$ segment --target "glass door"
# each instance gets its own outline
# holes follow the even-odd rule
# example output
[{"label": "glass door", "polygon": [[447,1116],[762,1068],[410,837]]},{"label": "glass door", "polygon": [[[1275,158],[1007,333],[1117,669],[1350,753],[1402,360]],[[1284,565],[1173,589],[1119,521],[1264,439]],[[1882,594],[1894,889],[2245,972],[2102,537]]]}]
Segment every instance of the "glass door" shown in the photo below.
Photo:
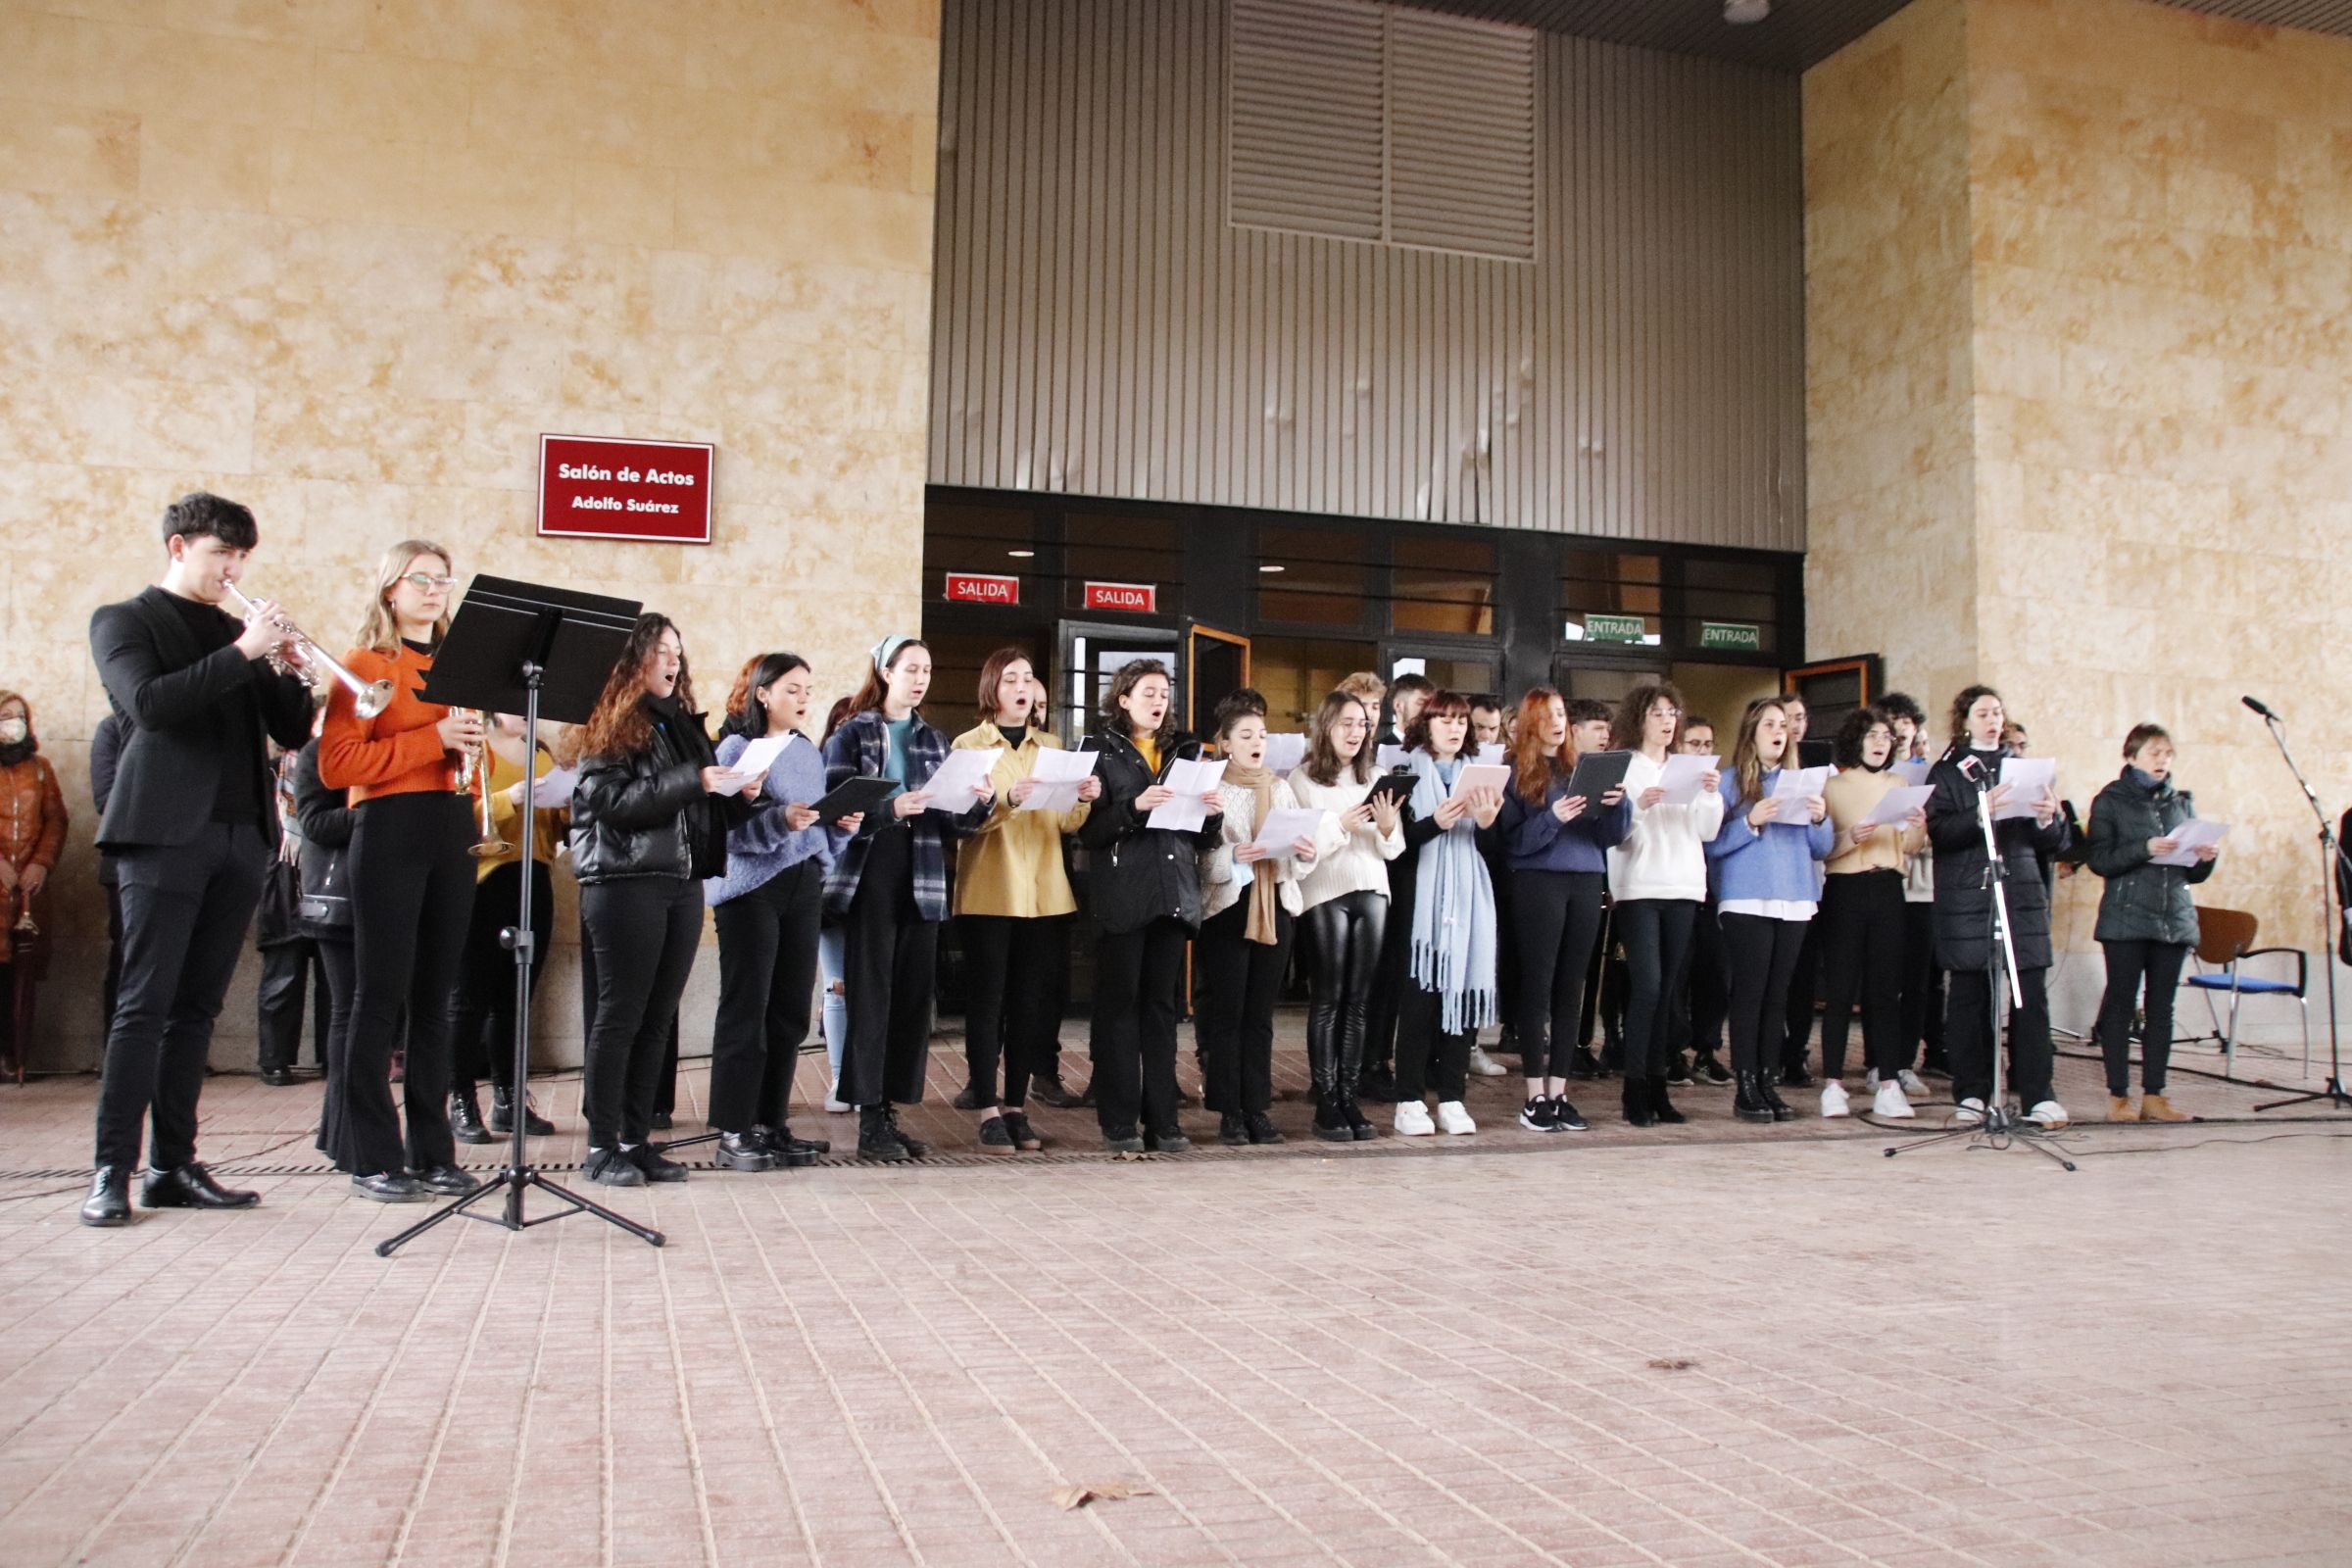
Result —
[{"label": "glass door", "polygon": [[1059,658],[1052,712],[1055,732],[1070,746],[1096,729],[1102,698],[1117,670],[1132,660],[1157,660],[1169,668],[1178,698],[1183,695],[1186,665],[1181,654],[1185,639],[1176,627],[1065,620],[1058,627]]},{"label": "glass door", "polygon": [[1807,736],[1800,746],[1800,763],[1812,767],[1832,761],[1833,738],[1847,715],[1875,701],[1884,692],[1884,673],[1881,656],[1867,655],[1819,662],[1784,671],[1782,692],[1803,698],[1807,715]]},{"label": "glass door", "polygon": [[1183,685],[1185,728],[1204,737],[1218,704],[1235,691],[1251,685],[1251,640],[1246,636],[1194,622],[1187,627],[1187,661]]}]

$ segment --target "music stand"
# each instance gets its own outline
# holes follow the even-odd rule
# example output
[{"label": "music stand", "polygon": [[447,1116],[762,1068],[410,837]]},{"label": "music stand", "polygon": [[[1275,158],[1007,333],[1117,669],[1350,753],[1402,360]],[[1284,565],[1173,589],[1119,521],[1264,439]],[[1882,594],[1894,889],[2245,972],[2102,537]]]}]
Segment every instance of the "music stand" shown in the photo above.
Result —
[{"label": "music stand", "polygon": [[[586,722],[637,620],[640,603],[479,575],[475,576],[436,655],[421,694],[430,703],[524,715],[526,789],[536,767],[538,723],[543,710],[561,722]],[[658,1248],[665,1242],[662,1233],[629,1220],[552,1181],[529,1163],[526,1149],[530,1001],[535,804],[526,808],[525,831],[521,832],[518,924],[501,930],[500,943],[513,953],[515,969],[514,1093],[509,1164],[494,1178],[374,1248],[381,1258],[455,1214],[518,1231],[585,1210]],[[535,1186],[568,1205],[552,1213],[525,1219],[521,1198]],[[471,1205],[503,1192],[504,1210],[494,1214],[476,1213]]]}]

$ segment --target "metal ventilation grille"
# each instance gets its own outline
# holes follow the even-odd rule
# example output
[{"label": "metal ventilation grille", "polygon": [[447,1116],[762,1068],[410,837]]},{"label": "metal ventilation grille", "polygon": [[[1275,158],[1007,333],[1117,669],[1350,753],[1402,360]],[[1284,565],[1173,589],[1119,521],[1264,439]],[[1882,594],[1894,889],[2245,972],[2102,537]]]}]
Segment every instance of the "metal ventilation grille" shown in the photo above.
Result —
[{"label": "metal ventilation grille", "polygon": [[1229,213],[1236,223],[1376,241],[1384,236],[1383,12],[1356,0],[1234,0],[1232,14]]},{"label": "metal ventilation grille", "polygon": [[1534,35],[1524,29],[1467,23],[1406,11],[1389,13],[1390,238],[1396,242],[1531,261],[1535,244],[1536,92]]},{"label": "metal ventilation grille", "polygon": [[1234,224],[1532,261],[1536,242],[1536,35],[1532,30],[1350,0],[1231,0],[1228,215]]}]

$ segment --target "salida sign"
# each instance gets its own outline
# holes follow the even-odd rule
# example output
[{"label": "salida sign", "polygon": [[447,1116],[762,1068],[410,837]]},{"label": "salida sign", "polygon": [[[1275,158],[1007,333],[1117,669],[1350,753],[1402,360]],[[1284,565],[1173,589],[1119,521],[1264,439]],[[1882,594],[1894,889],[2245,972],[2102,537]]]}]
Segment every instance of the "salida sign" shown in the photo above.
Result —
[{"label": "salida sign", "polygon": [[539,535],[701,544],[710,543],[710,507],[713,448],[705,444],[542,434],[541,438],[538,531]]},{"label": "salida sign", "polygon": [[1020,603],[1020,579],[1013,575],[950,572],[946,575],[944,597],[950,602],[990,604],[1015,606]]},{"label": "salida sign", "polygon": [[1084,585],[1083,608],[1090,612],[1103,611],[1136,613],[1152,613],[1156,607],[1156,585],[1126,583],[1086,581]]}]

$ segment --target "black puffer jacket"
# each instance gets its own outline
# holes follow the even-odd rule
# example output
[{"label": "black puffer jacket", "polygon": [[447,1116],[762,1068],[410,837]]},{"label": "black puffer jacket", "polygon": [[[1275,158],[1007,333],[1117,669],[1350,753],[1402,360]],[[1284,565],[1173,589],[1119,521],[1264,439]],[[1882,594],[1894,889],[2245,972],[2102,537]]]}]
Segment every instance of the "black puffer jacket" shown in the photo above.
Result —
[{"label": "black puffer jacket", "polygon": [[[1935,792],[1927,806],[1935,874],[1934,922],[1936,965],[1952,973],[1985,971],[1991,959],[1991,892],[1986,852],[1978,815],[1978,787],[1961,766],[1962,758],[1973,757],[1996,779],[2004,752],[1954,752],[1949,753],[1931,769],[1929,781]],[[2019,969],[2046,969],[2052,962],[2050,909],[2037,856],[2065,850],[2069,835],[2062,816],[2044,830],[2032,816],[1994,822],[1995,838],[2006,872],[2004,887]]]},{"label": "black puffer jacket", "polygon": [[627,756],[583,756],[573,797],[569,842],[575,877],[583,885],[635,877],[710,878],[724,872],[727,829],[749,818],[754,809],[739,797],[711,797],[703,788],[701,769],[717,764],[703,715],[647,699],[653,738],[648,750]]},{"label": "black puffer jacket", "polygon": [[1102,790],[1076,837],[1089,852],[1091,910],[1104,932],[1115,935],[1137,931],[1161,917],[1174,917],[1192,931],[1201,922],[1198,854],[1218,847],[1222,832],[1222,813],[1211,813],[1198,834],[1186,834],[1146,826],[1150,811],[1137,809],[1136,799],[1160,778],[1168,762],[1199,758],[1200,742],[1179,732],[1161,745],[1162,769],[1156,774],[1128,737],[1106,730],[1093,738]]},{"label": "black puffer jacket", "polygon": [[2094,936],[2100,942],[2138,941],[2193,946],[2198,936],[2197,914],[2189,888],[2208,880],[2215,862],[2206,861],[2189,868],[2153,864],[2148,841],[2168,836],[2194,813],[2193,797],[2128,765],[2120,777],[2103,788],[2093,802],[2088,830],[2087,866],[2105,880]]},{"label": "black puffer jacket", "polygon": [[295,811],[302,841],[300,854],[301,901],[297,913],[301,934],[312,939],[350,942],[355,939],[345,858],[357,820],[346,790],[325,788],[318,772],[318,742],[313,738],[297,755],[293,774]]}]

